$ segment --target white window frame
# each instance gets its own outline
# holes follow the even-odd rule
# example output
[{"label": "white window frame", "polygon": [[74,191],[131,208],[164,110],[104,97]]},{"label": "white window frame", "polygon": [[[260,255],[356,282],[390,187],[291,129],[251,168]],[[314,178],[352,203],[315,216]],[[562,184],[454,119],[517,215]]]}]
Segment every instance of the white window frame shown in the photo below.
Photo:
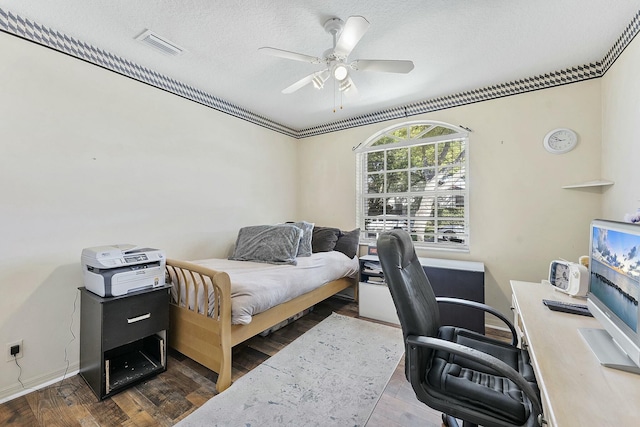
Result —
[{"label": "white window frame", "polygon": [[[436,197],[440,196],[463,197],[464,217],[458,219],[463,221],[463,230],[455,231],[457,238],[453,238],[437,232],[443,228],[438,228],[439,221],[450,220],[446,217],[438,217],[435,211],[433,219],[436,228],[433,237],[433,241],[427,241],[416,235],[412,236],[416,247],[448,251],[468,252],[470,247],[469,206],[469,132],[461,127],[438,121],[410,121],[388,127],[373,135],[354,149],[356,156],[356,170],[357,194],[356,221],[361,230],[360,244],[374,244],[380,231],[393,228],[393,222],[402,225],[405,230],[410,231],[408,225],[416,221],[411,215],[409,207],[407,216],[395,217],[391,220],[387,217],[386,212],[377,216],[384,224],[380,230],[366,230],[366,220],[374,218],[366,215],[365,200],[373,196],[366,193],[368,172],[367,167],[367,154],[375,152],[384,151],[405,147],[414,147],[424,145],[438,144],[453,141],[464,141],[464,159],[462,163],[464,170],[464,190],[447,191],[436,187],[432,190],[426,190],[412,193],[410,181],[407,193],[393,193],[389,192],[375,193],[375,198],[423,196]],[[420,136],[436,126],[443,127],[455,132],[447,135],[419,139]],[[428,126],[425,131],[411,138],[409,130],[415,126]],[[382,138],[391,137],[397,142],[376,146],[371,146]],[[406,129],[408,138],[399,138],[393,133],[401,129]],[[405,169],[411,171],[411,164]],[[387,173],[385,161],[384,173]],[[411,180],[411,172],[407,178]],[[436,170],[441,166],[436,164]]]}]

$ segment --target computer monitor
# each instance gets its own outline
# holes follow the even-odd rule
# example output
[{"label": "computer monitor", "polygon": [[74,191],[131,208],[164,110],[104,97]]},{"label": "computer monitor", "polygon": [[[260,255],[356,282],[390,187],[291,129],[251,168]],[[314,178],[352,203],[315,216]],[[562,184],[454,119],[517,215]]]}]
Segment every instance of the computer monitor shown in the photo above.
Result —
[{"label": "computer monitor", "polygon": [[604,220],[593,220],[590,227],[589,268],[589,291],[587,295],[587,304],[590,311],[604,329],[580,329],[582,334],[602,365],[640,374],[640,340],[639,325],[640,311],[638,307],[640,292],[640,225]]}]

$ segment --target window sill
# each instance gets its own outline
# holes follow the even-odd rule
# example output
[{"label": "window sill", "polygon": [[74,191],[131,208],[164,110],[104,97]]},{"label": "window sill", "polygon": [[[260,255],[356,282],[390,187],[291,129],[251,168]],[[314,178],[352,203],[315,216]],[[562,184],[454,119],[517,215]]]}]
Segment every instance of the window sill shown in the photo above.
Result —
[{"label": "window sill", "polygon": [[[414,242],[414,245],[416,252],[425,252],[429,251],[436,252],[461,253],[470,253],[470,249],[468,246],[460,247],[440,247],[421,244],[418,242]],[[362,241],[358,243],[361,248],[360,254],[361,253],[365,254],[369,251],[366,248],[377,245],[375,241],[364,242]]]}]

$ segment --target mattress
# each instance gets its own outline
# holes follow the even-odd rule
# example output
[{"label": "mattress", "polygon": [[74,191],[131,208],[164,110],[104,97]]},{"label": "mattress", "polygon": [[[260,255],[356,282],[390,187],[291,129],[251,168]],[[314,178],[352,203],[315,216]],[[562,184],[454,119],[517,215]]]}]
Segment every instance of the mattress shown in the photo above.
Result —
[{"label": "mattress", "polygon": [[[328,252],[313,253],[310,257],[297,257],[297,265],[277,265],[247,261],[239,261],[224,259],[211,259],[190,261],[195,264],[218,271],[226,272],[231,280],[232,324],[249,324],[253,316],[308,292],[334,280],[344,277],[356,277],[359,270],[358,257],[350,258],[340,252],[332,251]],[[176,286],[175,277],[171,277],[173,301],[185,306],[184,283]],[[198,286],[198,312],[204,315],[203,286]],[[208,282],[209,316],[213,310],[213,288]],[[190,286],[190,309],[194,310],[194,286]],[[180,292],[178,299],[178,288]]]}]

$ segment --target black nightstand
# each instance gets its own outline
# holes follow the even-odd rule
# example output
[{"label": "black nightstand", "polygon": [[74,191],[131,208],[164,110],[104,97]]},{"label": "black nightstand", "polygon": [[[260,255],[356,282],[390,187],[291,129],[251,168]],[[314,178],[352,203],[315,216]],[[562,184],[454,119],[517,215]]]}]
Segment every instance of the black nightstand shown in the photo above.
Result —
[{"label": "black nightstand", "polygon": [[100,400],[104,399],[140,381],[165,370],[167,365],[166,350],[169,321],[169,285],[157,288],[117,297],[103,298],[81,287],[80,362],[80,374]]}]

